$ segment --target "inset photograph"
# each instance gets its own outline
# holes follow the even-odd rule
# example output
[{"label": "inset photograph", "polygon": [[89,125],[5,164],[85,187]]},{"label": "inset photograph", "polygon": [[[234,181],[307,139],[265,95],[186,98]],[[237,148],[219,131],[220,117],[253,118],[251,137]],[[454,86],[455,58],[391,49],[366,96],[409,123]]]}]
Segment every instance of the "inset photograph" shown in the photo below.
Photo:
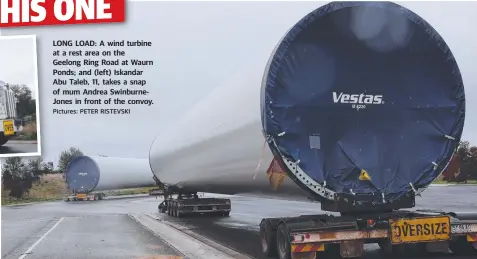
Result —
[{"label": "inset photograph", "polygon": [[25,156],[37,156],[41,155],[39,112],[38,95],[38,80],[36,35],[27,35],[25,36],[4,36],[0,37],[0,129],[0,157]]}]

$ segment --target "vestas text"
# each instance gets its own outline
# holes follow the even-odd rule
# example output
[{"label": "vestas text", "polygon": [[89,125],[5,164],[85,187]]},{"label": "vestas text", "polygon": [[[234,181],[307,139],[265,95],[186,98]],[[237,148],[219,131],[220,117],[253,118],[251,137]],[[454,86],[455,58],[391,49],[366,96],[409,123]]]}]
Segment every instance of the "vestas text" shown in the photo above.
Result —
[{"label": "vestas text", "polygon": [[352,104],[352,108],[356,108],[357,110],[366,108],[366,105],[373,104],[384,104],[383,97],[383,95],[375,95],[360,93],[362,94],[346,94],[342,92],[338,93],[337,92],[333,92],[333,102],[336,103],[348,104]]}]

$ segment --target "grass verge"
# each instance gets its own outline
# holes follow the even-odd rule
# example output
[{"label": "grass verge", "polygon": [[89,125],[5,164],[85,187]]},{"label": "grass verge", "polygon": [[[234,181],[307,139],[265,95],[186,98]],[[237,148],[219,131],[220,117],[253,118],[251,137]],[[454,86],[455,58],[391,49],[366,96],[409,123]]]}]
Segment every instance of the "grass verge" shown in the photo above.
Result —
[{"label": "grass verge", "polygon": [[19,199],[8,196],[9,191],[2,189],[1,204],[3,205],[25,203],[33,202],[50,201],[62,199],[67,190],[66,188],[66,184],[63,179],[61,174],[50,174],[41,176],[39,181],[34,183],[32,187],[29,191],[23,198]]},{"label": "grass verge", "polygon": [[33,123],[25,125],[23,128],[23,130],[16,136],[11,139],[18,140],[27,140],[25,141],[32,140],[37,140],[37,127],[36,122],[33,122]]},{"label": "grass verge", "polygon": [[[33,184],[32,188],[26,193],[24,198],[19,199],[13,198],[8,196],[9,191],[2,189],[1,194],[1,205],[9,205],[25,203],[36,202],[53,201],[58,200],[62,200],[64,196],[68,193],[67,186],[61,174],[50,174],[41,176],[39,181]],[[108,191],[104,192],[108,196],[135,195],[136,194],[148,194],[150,190],[157,187],[145,187],[143,188],[124,189]]]},{"label": "grass verge", "polygon": [[150,189],[154,189],[158,187],[144,187],[142,188],[135,188],[127,189],[113,190],[105,192],[106,195],[109,196],[113,196],[130,195],[145,194],[149,194]]}]

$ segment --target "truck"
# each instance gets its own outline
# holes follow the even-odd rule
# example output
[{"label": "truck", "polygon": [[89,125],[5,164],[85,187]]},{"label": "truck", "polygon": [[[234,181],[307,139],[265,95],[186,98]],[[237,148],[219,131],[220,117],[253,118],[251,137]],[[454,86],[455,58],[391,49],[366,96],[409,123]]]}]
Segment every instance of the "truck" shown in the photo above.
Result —
[{"label": "truck", "polygon": [[0,135],[0,146],[6,144],[10,138],[18,134],[19,130],[19,125],[16,125],[15,121],[17,118],[17,110],[16,112],[17,101],[13,92],[8,84],[0,79],[0,121],[2,126],[0,130],[1,130]]},{"label": "truck", "polygon": [[[286,33],[269,56],[254,62],[217,88],[156,137],[150,149],[149,159],[152,172],[166,188],[167,196],[174,193],[179,197],[167,197],[158,207],[159,212],[178,217],[187,213],[194,215],[202,214],[201,206],[209,206],[203,211],[210,212],[210,204],[230,214],[230,199],[207,200],[197,196],[197,192],[228,194],[254,193],[310,199],[321,204],[321,210],[312,215],[299,215],[288,217],[263,218],[260,224],[260,241],[264,255],[280,259],[323,258],[336,252],[346,259],[362,257],[364,244],[377,243],[383,251],[390,253],[416,251],[477,255],[477,213],[444,211],[438,208],[416,209],[416,200],[446,168],[460,143],[465,119],[465,97],[463,81],[456,60],[442,37],[425,20],[406,8],[391,2],[331,2],[309,13]],[[270,161],[268,168],[261,164]]]},{"label": "truck", "polygon": [[148,159],[122,158],[98,156],[76,156],[69,162],[65,172],[65,179],[70,193],[63,198],[64,202],[75,201],[86,201],[101,200],[105,198],[107,194],[103,191],[110,190],[152,186],[156,183],[151,176]]}]

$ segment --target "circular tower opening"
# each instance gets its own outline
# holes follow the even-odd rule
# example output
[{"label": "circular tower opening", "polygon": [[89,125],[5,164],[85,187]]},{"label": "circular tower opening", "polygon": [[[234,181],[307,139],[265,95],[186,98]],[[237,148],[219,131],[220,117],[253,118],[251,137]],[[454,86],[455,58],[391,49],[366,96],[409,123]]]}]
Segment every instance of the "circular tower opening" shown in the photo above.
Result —
[{"label": "circular tower opening", "polygon": [[[401,6],[388,2],[336,2],[325,5],[309,14],[288,31],[271,56],[264,77],[261,96],[262,121],[264,132],[269,138],[270,147],[275,153],[297,163],[297,167],[308,177],[296,177],[297,183],[311,189],[319,185],[338,193],[355,194],[372,194],[392,200],[413,189],[427,186],[444,170],[459,143],[463,128],[465,111],[464,88],[458,66],[448,46],[437,32],[421,17]],[[290,171],[298,172],[292,165]]]},{"label": "circular tower opening", "polygon": [[78,192],[88,192],[92,191],[96,187],[99,182],[100,176],[100,170],[98,166],[95,161],[91,158],[87,156],[79,156],[71,160],[67,167],[66,172],[66,180],[69,189]]}]

